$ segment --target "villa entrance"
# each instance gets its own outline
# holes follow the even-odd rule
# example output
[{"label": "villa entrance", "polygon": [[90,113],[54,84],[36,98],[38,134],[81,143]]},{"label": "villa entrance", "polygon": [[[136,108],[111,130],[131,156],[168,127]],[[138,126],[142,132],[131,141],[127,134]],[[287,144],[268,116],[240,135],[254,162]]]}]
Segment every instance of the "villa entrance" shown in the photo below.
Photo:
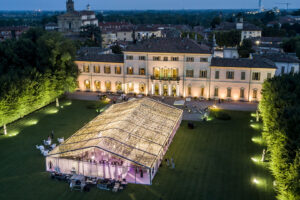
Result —
[{"label": "villa entrance", "polygon": [[155,84],[155,89],[154,87],[155,93],[153,94],[157,95],[161,95],[159,93],[159,84]]},{"label": "villa entrance", "polygon": [[172,96],[176,96],[176,85],[173,85],[172,88]]},{"label": "villa entrance", "polygon": [[163,85],[163,96],[168,96],[168,86],[167,85]]}]

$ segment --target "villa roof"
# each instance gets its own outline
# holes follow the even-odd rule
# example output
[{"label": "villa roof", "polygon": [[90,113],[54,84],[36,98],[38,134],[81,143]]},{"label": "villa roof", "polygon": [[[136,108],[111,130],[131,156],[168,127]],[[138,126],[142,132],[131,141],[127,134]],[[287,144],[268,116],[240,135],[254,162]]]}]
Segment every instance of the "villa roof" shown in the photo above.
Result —
[{"label": "villa roof", "polygon": [[257,56],[258,57],[266,58],[273,61],[273,62],[290,63],[300,63],[300,59],[299,61],[298,57],[282,53],[271,53],[269,54],[265,54]]},{"label": "villa roof", "polygon": [[151,52],[170,53],[190,53],[205,54],[209,54],[211,53],[209,47],[205,45],[201,45],[192,40],[185,38],[154,38],[152,39],[144,40],[134,45],[128,46],[126,50],[124,51],[135,52]]},{"label": "villa roof", "polygon": [[273,62],[267,59],[259,58],[250,59],[248,58],[237,58],[239,59],[233,58],[222,58],[214,57],[216,58],[212,58],[211,65],[213,67],[235,67],[254,68],[276,68]]},{"label": "villa roof", "polygon": [[76,59],[76,61],[83,61],[96,62],[100,62],[117,63],[124,63],[124,56],[119,54],[103,54],[89,53],[85,53],[87,54],[78,55]]},{"label": "villa roof", "polygon": [[[224,22],[222,23],[214,29],[217,31],[224,31],[237,30],[236,27],[236,23],[230,22]],[[255,24],[249,24],[251,23],[244,22],[243,25],[243,29],[241,30],[248,31],[258,31],[262,30],[261,28],[254,25]]]},{"label": "villa roof", "polygon": [[170,138],[176,130],[181,121],[183,111],[179,109],[149,98],[144,98],[142,99],[134,99],[127,102],[112,105],[106,110],[104,112],[88,123],[60,145],[50,152],[49,156],[67,157],[76,154],[76,151],[89,148],[97,148],[127,160],[145,167],[152,168],[163,151]]}]

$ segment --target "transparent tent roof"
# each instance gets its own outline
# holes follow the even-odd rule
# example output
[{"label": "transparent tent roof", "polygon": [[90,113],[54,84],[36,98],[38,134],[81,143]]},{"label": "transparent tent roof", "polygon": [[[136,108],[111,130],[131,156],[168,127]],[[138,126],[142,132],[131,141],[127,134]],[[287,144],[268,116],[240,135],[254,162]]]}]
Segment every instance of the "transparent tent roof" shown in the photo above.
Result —
[{"label": "transparent tent roof", "polygon": [[138,164],[151,168],[162,151],[164,146],[173,132],[176,126],[181,119],[183,111],[176,108],[148,98],[144,98],[142,99],[134,99],[124,103],[116,104],[112,105],[104,112],[88,123],[69,138],[63,143],[50,152],[49,156],[54,155],[64,156],[64,155],[74,151],[89,148],[98,148]]}]

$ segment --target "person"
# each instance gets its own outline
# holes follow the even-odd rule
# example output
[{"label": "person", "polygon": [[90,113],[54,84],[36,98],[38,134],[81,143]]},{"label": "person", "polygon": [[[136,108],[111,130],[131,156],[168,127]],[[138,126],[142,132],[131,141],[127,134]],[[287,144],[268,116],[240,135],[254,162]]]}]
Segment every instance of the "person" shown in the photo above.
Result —
[{"label": "person", "polygon": [[51,139],[54,139],[54,131],[52,129],[51,134]]}]

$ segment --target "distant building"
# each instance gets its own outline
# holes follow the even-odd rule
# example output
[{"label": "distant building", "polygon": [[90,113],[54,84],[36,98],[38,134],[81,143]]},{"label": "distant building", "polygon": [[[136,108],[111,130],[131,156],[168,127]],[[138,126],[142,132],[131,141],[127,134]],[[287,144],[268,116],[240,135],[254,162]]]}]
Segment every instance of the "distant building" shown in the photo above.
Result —
[{"label": "distant building", "polygon": [[241,32],[241,41],[243,41],[245,39],[260,37],[262,36],[262,29],[252,24],[244,22],[242,17],[236,23],[228,22],[224,22],[222,23],[214,29],[214,31],[221,32],[229,31],[233,30],[237,30]]},{"label": "distant building", "polygon": [[5,40],[8,39],[19,39],[20,36],[24,33],[29,30],[30,27],[24,26],[9,26],[7,27],[0,27],[0,42]]},{"label": "distant building", "polygon": [[81,27],[87,25],[93,25],[98,26],[98,20],[96,17],[95,12],[91,11],[89,5],[87,6],[87,10],[79,11],[75,11],[74,6],[74,1],[72,0],[67,0],[66,4],[67,10],[65,14],[58,16],[58,29],[60,32],[69,33],[78,33],[81,31]]},{"label": "distant building", "polygon": [[155,27],[139,26],[138,27],[130,28],[124,28],[118,31],[117,32],[117,40],[120,41],[125,41],[132,42],[134,36],[137,41],[145,40],[144,39],[163,37],[162,36],[162,30]]},{"label": "distant building", "polygon": [[252,38],[252,42],[253,48],[256,52],[256,53],[260,54],[273,53],[279,53],[283,52],[283,48],[282,50],[281,45],[283,42],[284,38],[278,37],[261,37],[257,38]]},{"label": "distant building", "polygon": [[45,30],[48,31],[57,31],[58,29],[58,25],[55,23],[49,23],[45,25]]}]

